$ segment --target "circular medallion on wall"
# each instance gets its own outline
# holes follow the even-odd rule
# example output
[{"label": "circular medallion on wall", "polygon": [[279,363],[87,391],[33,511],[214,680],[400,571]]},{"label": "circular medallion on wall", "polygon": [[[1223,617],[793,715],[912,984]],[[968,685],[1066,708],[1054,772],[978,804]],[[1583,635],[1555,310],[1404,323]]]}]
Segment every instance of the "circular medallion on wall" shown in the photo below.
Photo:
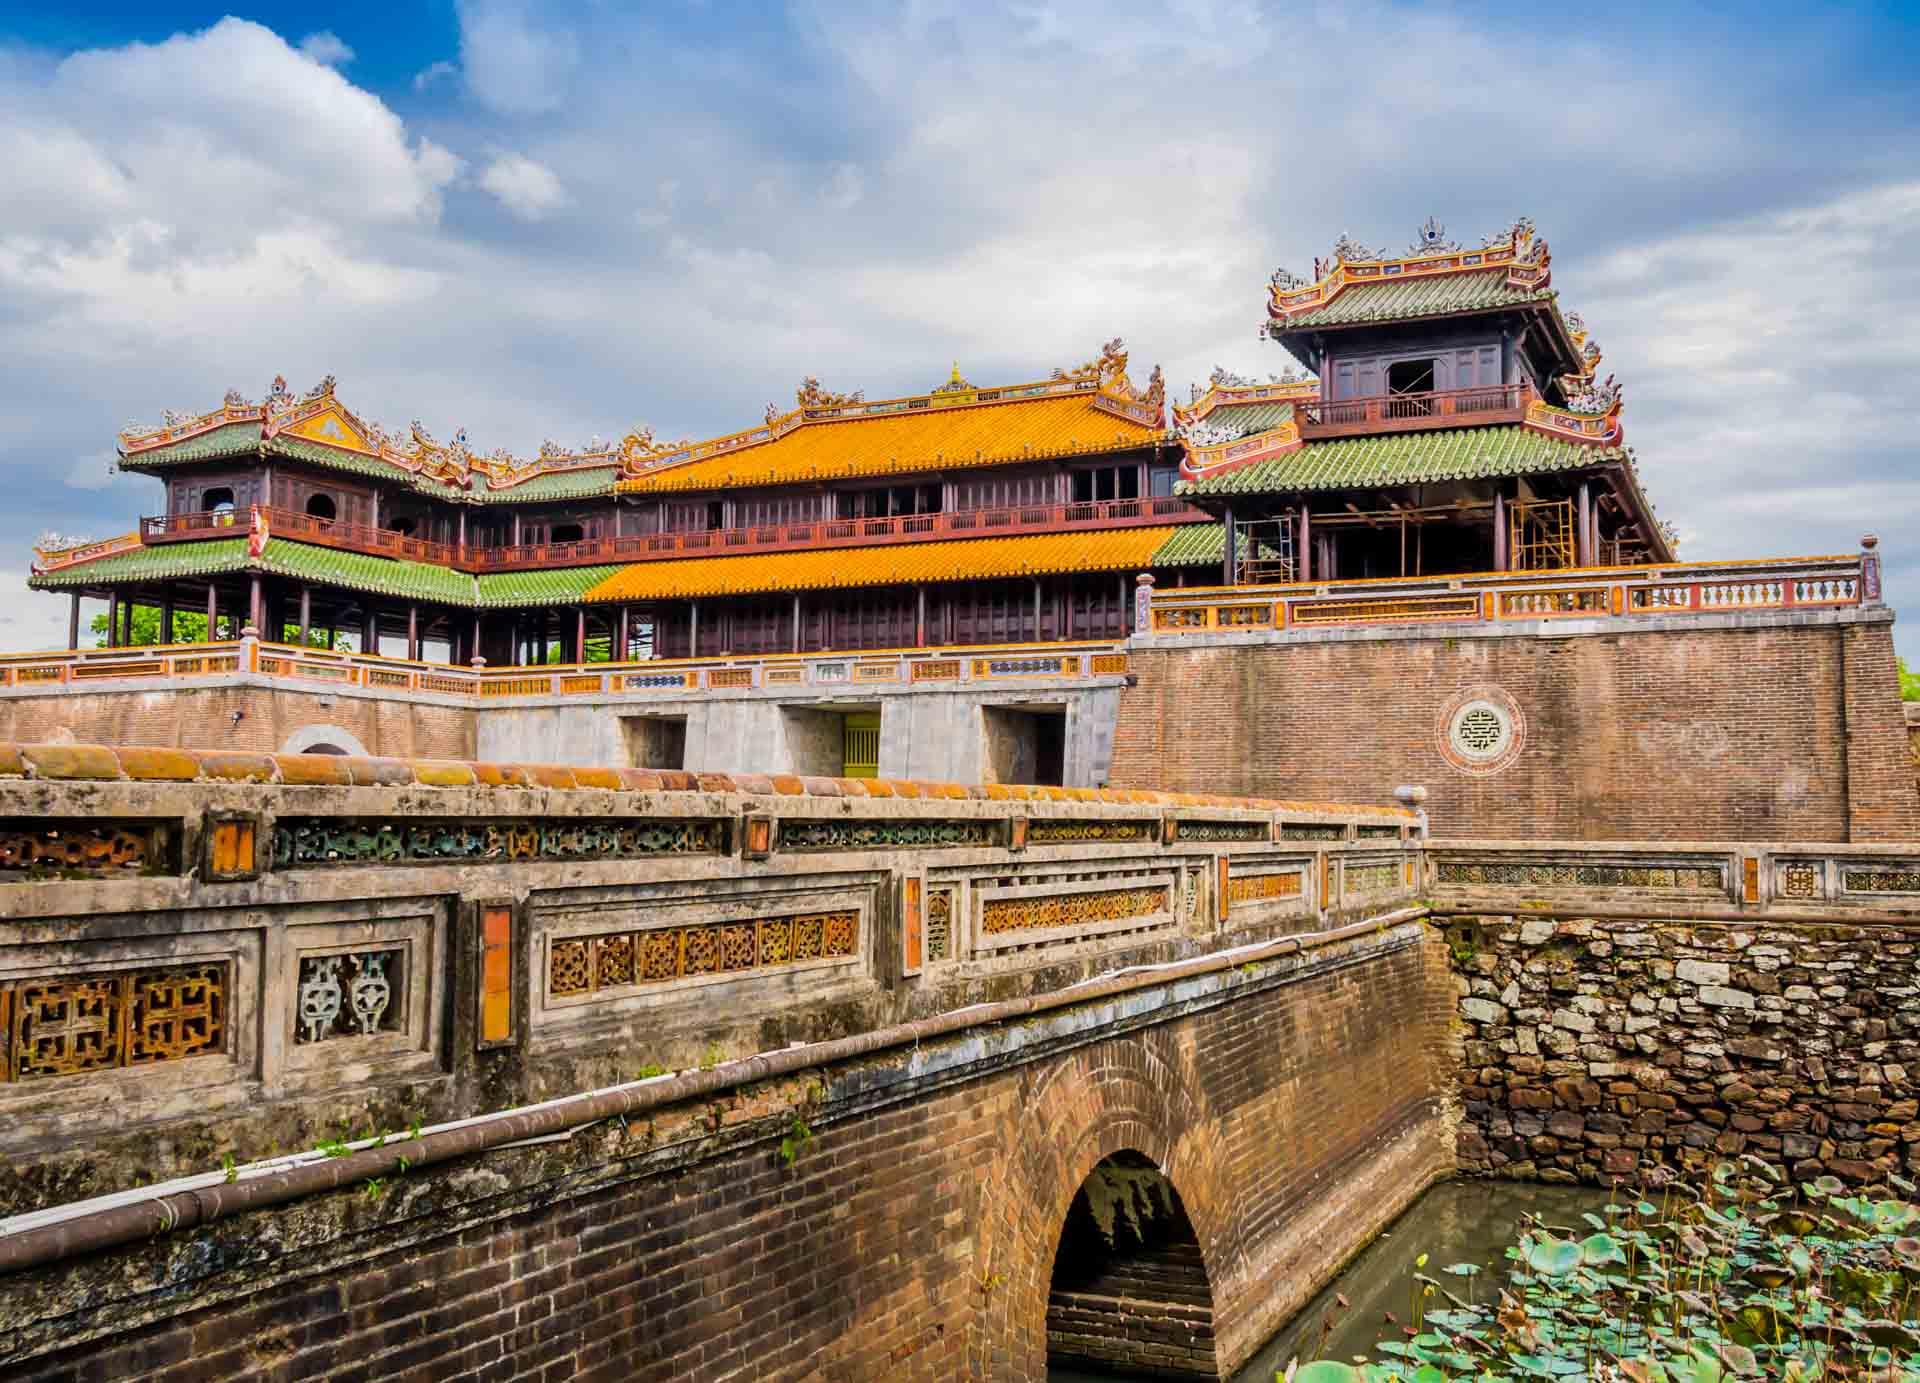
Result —
[{"label": "circular medallion on wall", "polygon": [[1439,751],[1451,766],[1469,775],[1489,775],[1503,770],[1513,762],[1524,745],[1526,724],[1517,702],[1501,688],[1489,686],[1472,686],[1455,695],[1442,707],[1436,727]]}]

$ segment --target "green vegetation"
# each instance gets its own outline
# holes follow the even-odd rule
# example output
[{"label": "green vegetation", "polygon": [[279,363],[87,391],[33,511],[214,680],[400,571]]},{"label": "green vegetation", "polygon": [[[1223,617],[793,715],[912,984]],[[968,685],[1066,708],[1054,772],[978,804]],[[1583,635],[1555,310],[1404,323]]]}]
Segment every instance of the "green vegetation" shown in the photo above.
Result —
[{"label": "green vegetation", "polygon": [[795,1114],[787,1134],[781,1141],[779,1150],[783,1163],[789,1168],[793,1166],[801,1149],[813,1137],[810,1128],[799,1114]]},{"label": "green vegetation", "polygon": [[1897,662],[1901,693],[1902,701],[1920,701],[1920,675],[1910,672],[1903,658],[1898,658]]},{"label": "green vegetation", "polygon": [[[156,606],[136,605],[131,608],[131,637],[128,646],[151,646],[160,643],[161,610]],[[207,642],[207,619],[204,611],[175,610],[173,643]],[[94,616],[90,626],[96,648],[108,647],[108,614],[103,612]],[[327,631],[310,627],[307,645],[319,648],[328,648]],[[353,642],[345,633],[335,633],[332,644],[333,651],[353,652]],[[278,642],[295,644],[299,642],[297,625],[287,625]]]},{"label": "green vegetation", "polygon": [[1673,1180],[1585,1218],[1584,1229],[1531,1223],[1507,1252],[1508,1280],[1488,1301],[1474,1299],[1475,1264],[1446,1267],[1465,1298],[1424,1273],[1425,1255],[1415,1261],[1413,1298],[1402,1338],[1380,1342],[1374,1359],[1295,1361],[1280,1378],[1295,1383],[1446,1383],[1450,1380],[1596,1379],[1619,1383],[1720,1383],[1759,1378],[1805,1383],[1920,1383],[1920,1212],[1913,1185],[1897,1178],[1881,1193],[1852,1193],[1830,1175],[1797,1187],[1756,1157],[1719,1165],[1702,1191]]}]

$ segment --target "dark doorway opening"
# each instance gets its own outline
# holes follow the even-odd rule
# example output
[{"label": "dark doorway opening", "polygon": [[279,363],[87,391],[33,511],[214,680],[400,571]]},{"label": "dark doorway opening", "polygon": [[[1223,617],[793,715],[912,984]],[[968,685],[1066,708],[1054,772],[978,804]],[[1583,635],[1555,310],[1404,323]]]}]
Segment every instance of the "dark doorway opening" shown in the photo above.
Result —
[{"label": "dark doorway opening", "polygon": [[337,516],[337,510],[334,500],[325,494],[314,494],[307,500],[305,511],[307,515],[323,521],[332,522]]},{"label": "dark doorway opening", "polygon": [[578,523],[559,523],[552,526],[550,540],[554,543],[568,543],[581,541],[584,537],[584,527]]},{"label": "dark doorway opening", "polygon": [[1433,400],[1428,397],[1417,397],[1431,394],[1436,388],[1436,361],[1431,358],[1397,362],[1389,366],[1387,373],[1387,393],[1392,397],[1386,410],[1389,417],[1430,416],[1433,410]]}]

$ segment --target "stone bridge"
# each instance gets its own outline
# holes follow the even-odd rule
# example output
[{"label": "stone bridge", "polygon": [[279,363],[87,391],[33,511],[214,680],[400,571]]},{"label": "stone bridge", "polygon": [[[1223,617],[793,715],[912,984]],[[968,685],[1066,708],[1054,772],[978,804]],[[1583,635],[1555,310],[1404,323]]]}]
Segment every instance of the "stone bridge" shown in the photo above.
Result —
[{"label": "stone bridge", "polygon": [[1743,1147],[1865,1181],[1903,1165],[1899,1129],[1920,1057],[1920,853],[1911,845],[1433,841],[1405,810],[1176,794],[92,747],[0,747],[0,1375],[22,1378],[1044,1378],[1048,1359],[1091,1359],[1187,1377],[1229,1374],[1428,1183],[1459,1168],[1582,1180]]}]

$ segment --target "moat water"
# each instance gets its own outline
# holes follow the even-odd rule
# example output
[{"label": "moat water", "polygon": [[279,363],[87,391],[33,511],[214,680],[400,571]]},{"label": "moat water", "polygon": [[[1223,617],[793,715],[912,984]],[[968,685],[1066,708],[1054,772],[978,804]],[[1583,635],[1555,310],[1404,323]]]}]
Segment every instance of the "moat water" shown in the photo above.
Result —
[{"label": "moat water", "polygon": [[[1346,1360],[1369,1352],[1378,1340],[1404,1338],[1397,1323],[1408,1320],[1415,1258],[1428,1254],[1427,1273],[1463,1296],[1465,1279],[1451,1277],[1438,1269],[1461,1262],[1480,1264],[1486,1271],[1474,1280],[1476,1294],[1483,1299],[1506,1274],[1505,1250],[1517,1237],[1529,1213],[1557,1225],[1579,1224],[1582,1211],[1597,1211],[1609,1200],[1606,1191],[1518,1183],[1458,1181],[1434,1186],[1368,1246],[1320,1294],[1233,1376],[1235,1383],[1272,1383],[1290,1359],[1323,1357]],[[1108,1383],[1123,1376],[1057,1367],[1049,1371],[1049,1383]],[[1335,1318],[1323,1346],[1319,1342],[1324,1316]],[[1343,1295],[1349,1306],[1339,1309],[1337,1299]]]}]

